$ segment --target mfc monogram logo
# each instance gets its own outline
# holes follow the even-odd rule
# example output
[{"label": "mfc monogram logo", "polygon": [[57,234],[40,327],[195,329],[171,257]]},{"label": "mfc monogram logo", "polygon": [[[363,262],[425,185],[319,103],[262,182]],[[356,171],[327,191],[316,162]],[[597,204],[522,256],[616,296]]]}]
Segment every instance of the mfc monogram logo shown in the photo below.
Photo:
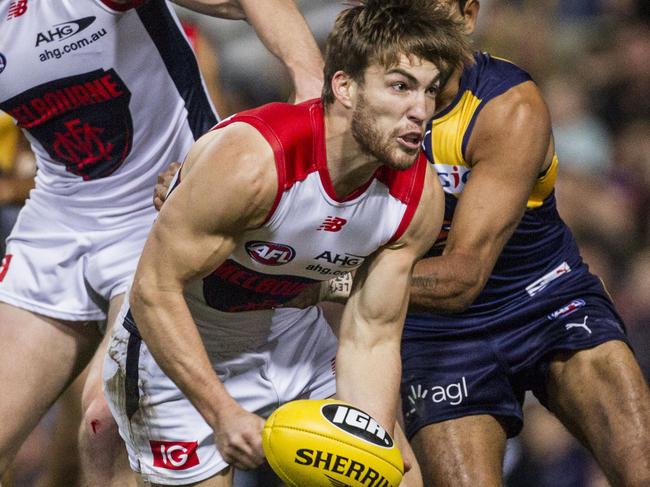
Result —
[{"label": "mfc monogram logo", "polygon": [[0,108],[14,117],[20,127],[30,132],[48,153],[53,163],[61,163],[68,172],[80,177],[85,181],[102,178],[110,175],[121,166],[132,149],[133,135],[132,117],[129,108],[131,93],[114,69],[106,70],[99,69],[91,72],[61,79],[32,88],[2,103]]},{"label": "mfc monogram logo", "polygon": [[[59,160],[65,161],[70,166],[74,166],[78,172],[83,172],[84,168],[89,165],[93,165],[103,161],[110,161],[115,144],[105,142],[101,136],[105,129],[92,126],[88,122],[83,122],[79,119],[73,119],[64,123],[64,130],[55,132],[54,137],[53,149]],[[84,179],[89,179],[84,176]]]}]

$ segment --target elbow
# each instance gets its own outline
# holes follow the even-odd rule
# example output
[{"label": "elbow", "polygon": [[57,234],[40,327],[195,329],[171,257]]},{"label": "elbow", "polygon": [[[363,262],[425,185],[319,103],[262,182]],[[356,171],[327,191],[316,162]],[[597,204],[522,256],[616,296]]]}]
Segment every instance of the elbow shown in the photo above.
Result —
[{"label": "elbow", "polygon": [[155,301],[151,286],[146,284],[146,282],[142,279],[138,279],[137,275],[133,282],[128,296],[129,306],[136,319],[143,314],[146,309],[154,305]]},{"label": "elbow", "polygon": [[461,290],[458,294],[448,299],[444,306],[446,312],[456,314],[465,312],[474,302],[480,293],[480,287],[473,287]]},{"label": "elbow", "polygon": [[449,300],[447,311],[451,313],[460,313],[464,312],[473,304],[480,294],[487,280],[487,276],[482,276],[478,271],[465,279],[459,279],[455,295]]}]

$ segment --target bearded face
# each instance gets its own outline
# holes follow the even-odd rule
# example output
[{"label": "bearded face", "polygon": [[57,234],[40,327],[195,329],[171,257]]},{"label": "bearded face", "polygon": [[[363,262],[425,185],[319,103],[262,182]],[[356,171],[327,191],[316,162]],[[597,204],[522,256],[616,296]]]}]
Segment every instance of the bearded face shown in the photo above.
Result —
[{"label": "bearded face", "polygon": [[[364,93],[360,92],[356,107],[353,113],[351,127],[352,134],[364,153],[372,156],[392,169],[401,170],[409,168],[416,160],[420,150],[419,146],[423,135],[423,128],[413,124],[396,123],[391,127],[385,115],[386,109],[374,108],[368,101]],[[412,142],[409,146],[399,141],[405,138]]]}]

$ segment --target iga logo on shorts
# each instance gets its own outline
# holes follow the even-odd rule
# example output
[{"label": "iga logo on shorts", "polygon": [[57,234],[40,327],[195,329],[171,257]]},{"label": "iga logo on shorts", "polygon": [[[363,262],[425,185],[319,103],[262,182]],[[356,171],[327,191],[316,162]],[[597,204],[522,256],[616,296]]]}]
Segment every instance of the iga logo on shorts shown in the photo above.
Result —
[{"label": "iga logo on shorts", "polygon": [[387,433],[375,420],[366,413],[353,407],[337,404],[326,404],[321,410],[322,415],[331,423],[337,427],[350,434],[377,446],[391,448],[393,444],[392,438]]},{"label": "iga logo on shorts", "polygon": [[198,446],[198,442],[166,441],[162,441],[150,440],[150,444],[153,455],[154,462],[153,466],[173,470],[184,470],[200,464],[196,450]]},{"label": "iga logo on shorts", "polygon": [[7,64],[5,56],[1,53],[0,54],[0,72],[1,74],[4,70]]},{"label": "iga logo on shorts", "polygon": [[293,260],[296,254],[293,248],[287,245],[272,242],[256,241],[249,241],[244,245],[249,256],[254,260],[264,265],[277,266],[286,264]]}]

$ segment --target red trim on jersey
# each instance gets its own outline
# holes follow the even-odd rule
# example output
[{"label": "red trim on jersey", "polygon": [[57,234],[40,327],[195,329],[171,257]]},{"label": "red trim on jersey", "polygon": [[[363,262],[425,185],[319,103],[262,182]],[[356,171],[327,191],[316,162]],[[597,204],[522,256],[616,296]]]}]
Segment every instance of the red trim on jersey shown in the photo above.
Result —
[{"label": "red trim on jersey", "polygon": [[421,152],[417,160],[412,167],[404,171],[395,171],[383,166],[377,178],[389,187],[390,194],[407,205],[406,210],[396,231],[388,243],[397,241],[404,233],[412,220],[420,201],[422,195],[428,162],[425,155]]},{"label": "red trim on jersey", "polygon": [[[365,192],[376,177],[377,173],[376,171],[371,178],[345,197],[342,198],[336,194],[327,165],[327,159],[325,143],[323,141],[322,148],[322,153],[315,158],[321,182],[325,191],[330,198],[337,202],[341,203],[354,200]],[[318,104],[319,109],[318,113],[321,119],[319,126],[320,131],[317,135],[324,141],[325,137],[324,122],[324,116],[322,104]]]},{"label": "red trim on jersey", "polygon": [[199,30],[197,25],[181,19],[181,24],[186,35],[192,47],[195,54],[198,54]]},{"label": "red trim on jersey", "polygon": [[318,167],[319,173],[323,187],[330,198],[340,203],[353,200],[363,194],[377,176],[379,170],[376,171],[368,181],[343,198],[339,197],[336,193],[327,168],[326,163],[322,164],[324,165]]},{"label": "red trim on jersey", "polygon": [[297,182],[304,180],[311,173],[316,171],[321,159],[325,158],[325,151],[322,106],[319,100],[311,100],[298,105],[294,105],[283,103],[271,103],[258,108],[238,113],[220,123],[212,130],[222,128],[236,122],[247,123],[257,129],[270,145],[274,153],[278,179],[278,190],[273,205],[266,218],[265,223],[270,219],[277,207],[284,192]]},{"label": "red trim on jersey", "polygon": [[121,2],[117,2],[113,0],[100,0],[104,5],[113,10],[122,12],[133,8],[137,8],[149,0],[130,0],[123,3]]}]

